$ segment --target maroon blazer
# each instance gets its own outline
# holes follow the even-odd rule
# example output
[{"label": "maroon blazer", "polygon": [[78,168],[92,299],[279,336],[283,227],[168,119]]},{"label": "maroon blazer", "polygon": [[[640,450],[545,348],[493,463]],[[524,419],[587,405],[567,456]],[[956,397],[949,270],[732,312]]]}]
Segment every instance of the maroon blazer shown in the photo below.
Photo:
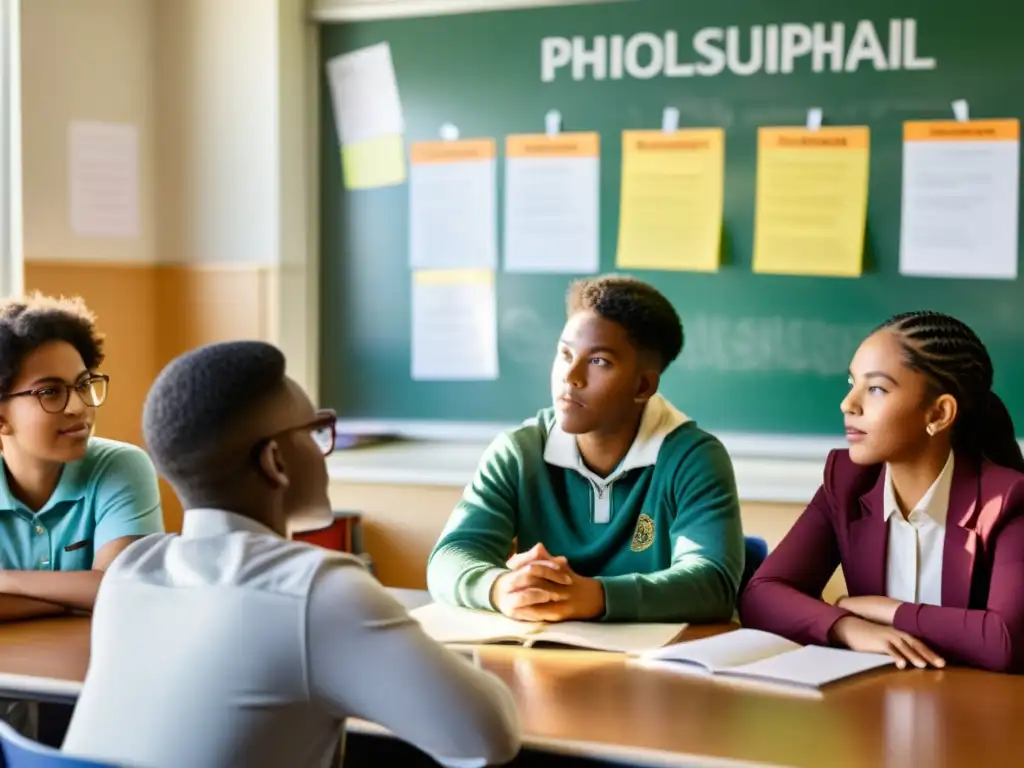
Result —
[{"label": "maroon blazer", "polygon": [[[957,453],[952,481],[943,553],[941,606],[903,603],[895,613],[894,627],[919,638],[948,661],[1004,672],[1024,670],[1024,474],[988,462],[978,463]],[[848,612],[821,601],[821,593],[838,566],[842,565],[849,596],[885,595],[888,526],[883,516],[884,465],[857,466],[844,450],[829,453],[822,486],[798,521],[752,577],[739,602],[742,625],[779,634],[801,644],[829,645],[831,626]]]}]

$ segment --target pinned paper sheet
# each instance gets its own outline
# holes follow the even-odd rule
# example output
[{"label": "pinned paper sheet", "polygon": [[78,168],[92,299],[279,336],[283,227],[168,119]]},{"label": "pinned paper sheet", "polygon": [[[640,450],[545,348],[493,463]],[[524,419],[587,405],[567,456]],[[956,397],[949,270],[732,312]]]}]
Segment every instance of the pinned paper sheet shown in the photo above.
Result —
[{"label": "pinned paper sheet", "polygon": [[74,121],[69,126],[69,209],[71,229],[77,235],[85,237],[137,238],[140,230],[139,173],[139,143],[137,126],[127,124],[113,124],[85,121]]},{"label": "pinned paper sheet", "polygon": [[621,268],[716,271],[720,263],[724,189],[724,130],[716,128],[684,130],[669,134],[658,131],[627,131],[623,133],[622,185],[617,266]]},{"label": "pinned paper sheet", "polygon": [[599,135],[595,133],[567,133],[554,136],[542,135],[508,136],[506,142],[505,236],[504,240],[505,268],[509,272],[595,273],[599,267]]},{"label": "pinned paper sheet", "polygon": [[404,131],[404,118],[389,44],[385,42],[329,59],[326,66],[343,165],[347,159],[357,165],[355,171],[344,170],[345,186],[356,188],[388,186],[400,183],[405,180],[405,160],[402,142]]},{"label": "pinned paper sheet", "polygon": [[862,273],[868,190],[870,133],[868,127],[824,127],[814,131],[800,128],[760,128],[758,134],[758,148],[753,269],[759,273],[858,277]]},{"label": "pinned paper sheet", "polygon": [[900,272],[905,275],[965,278],[1014,279],[1018,276],[1018,228],[1020,123],[1018,119],[958,121],[906,122],[904,128]]},{"label": "pinned paper sheet", "polygon": [[808,109],[807,118],[806,128],[811,131],[817,131],[822,127],[823,113],[822,108],[815,108]]},{"label": "pinned paper sheet", "polygon": [[411,148],[410,199],[410,251],[411,267],[419,269],[454,269],[475,268],[496,269],[497,258],[496,142],[492,139],[415,142]]},{"label": "pinned paper sheet", "polygon": [[391,135],[346,146],[341,149],[344,183],[348,189],[369,189],[396,185],[405,181],[406,177],[405,153],[402,136]]},{"label": "pinned paper sheet", "polygon": [[412,378],[416,380],[492,380],[498,378],[497,319],[494,272],[487,270],[414,271],[412,298]]}]

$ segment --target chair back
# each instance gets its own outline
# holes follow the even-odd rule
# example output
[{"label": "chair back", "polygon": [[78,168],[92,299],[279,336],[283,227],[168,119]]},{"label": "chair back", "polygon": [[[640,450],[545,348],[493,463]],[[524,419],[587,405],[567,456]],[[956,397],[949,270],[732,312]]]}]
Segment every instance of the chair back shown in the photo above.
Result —
[{"label": "chair back", "polygon": [[38,743],[24,736],[6,722],[0,719],[0,767],[9,768],[127,768],[110,763],[96,762],[66,755],[59,750]]},{"label": "chair back", "polygon": [[741,580],[739,594],[742,594],[752,576],[764,561],[768,554],[768,546],[766,541],[760,537],[750,536],[745,536],[745,565]]}]

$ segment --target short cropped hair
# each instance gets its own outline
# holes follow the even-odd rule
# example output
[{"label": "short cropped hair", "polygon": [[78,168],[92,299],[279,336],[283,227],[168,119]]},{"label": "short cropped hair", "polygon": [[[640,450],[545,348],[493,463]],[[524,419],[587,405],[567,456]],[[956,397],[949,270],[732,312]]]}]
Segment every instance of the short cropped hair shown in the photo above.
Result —
[{"label": "short cropped hair", "polygon": [[606,275],[577,280],[570,286],[567,296],[567,314],[571,316],[580,311],[592,311],[602,317],[623,327],[631,341],[638,350],[656,355],[662,373],[678,357],[683,348],[684,336],[682,323],[672,304],[654,287],[638,279],[622,275]]},{"label": "short cropped hair", "polygon": [[225,438],[230,436],[241,420],[251,416],[259,405],[285,385],[285,358],[281,351],[267,343],[255,341],[233,341],[210,344],[194,349],[176,358],[161,371],[147,395],[143,415],[143,431],[147,448],[158,471],[192,502],[198,501],[197,496],[209,496],[223,467],[218,462],[220,450]]},{"label": "short cropped hair", "polygon": [[0,299],[0,393],[8,395],[25,358],[36,349],[50,342],[63,341],[73,346],[80,355],[86,368],[94,372],[104,359],[104,337],[96,330],[95,317],[80,297],[52,297],[35,292],[24,297]]}]

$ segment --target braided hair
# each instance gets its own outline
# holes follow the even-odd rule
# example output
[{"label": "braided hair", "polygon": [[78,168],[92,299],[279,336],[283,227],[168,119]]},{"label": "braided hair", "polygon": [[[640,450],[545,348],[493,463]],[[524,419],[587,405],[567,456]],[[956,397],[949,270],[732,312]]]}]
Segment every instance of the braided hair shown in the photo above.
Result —
[{"label": "braided hair", "polygon": [[956,399],[959,411],[952,433],[952,443],[955,450],[1019,471],[1024,471],[1024,457],[1016,440],[1012,418],[1001,399],[992,390],[994,370],[991,359],[983,343],[966,324],[948,315],[931,311],[920,311],[899,314],[889,319],[875,330],[888,330],[895,335],[901,345],[905,365],[926,377],[937,394],[949,394]]}]

